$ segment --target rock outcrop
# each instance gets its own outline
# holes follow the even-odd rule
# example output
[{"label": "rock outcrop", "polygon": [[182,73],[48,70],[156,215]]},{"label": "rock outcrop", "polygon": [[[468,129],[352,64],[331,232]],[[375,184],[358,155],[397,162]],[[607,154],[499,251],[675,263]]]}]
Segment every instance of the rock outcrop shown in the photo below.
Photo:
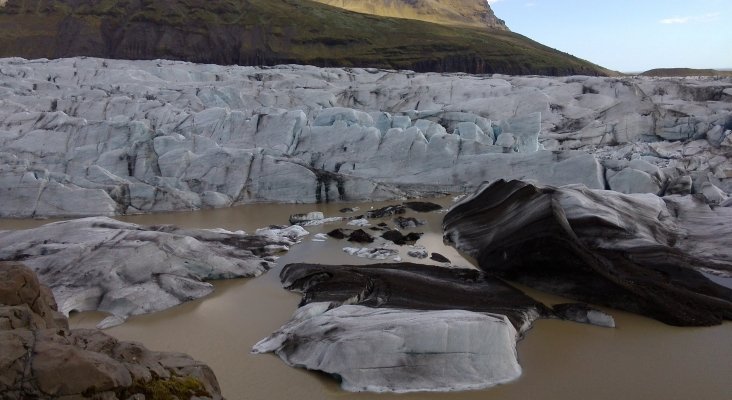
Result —
[{"label": "rock outcrop", "polygon": [[10,400],[21,399],[96,398],[119,400],[145,398],[222,399],[217,379],[209,367],[183,354],[154,352],[137,343],[121,342],[97,330],[79,329],[69,330],[67,320],[57,311],[53,296],[48,289],[40,284],[31,270],[19,263],[0,262],[0,397]]},{"label": "rock outcrop", "polygon": [[519,181],[495,181],[451,207],[443,222],[444,240],[476,259],[481,269],[487,273],[549,292],[591,303],[609,306],[648,316],[672,325],[693,326],[715,325],[732,318],[732,290],[714,283],[703,274],[711,272],[732,276],[732,252],[728,245],[732,239],[732,208],[710,206],[697,196],[671,196],[662,198],[651,194],[627,195],[611,191],[592,190],[581,186],[550,187],[534,185]]},{"label": "rock outcrop", "polygon": [[4,331],[19,329],[42,329],[51,328],[68,329],[68,324],[66,318],[58,310],[54,297],[48,287],[40,285],[35,274],[23,264],[10,262],[0,262],[0,305],[2,305],[2,313],[0,317],[0,328]]},{"label": "rock outcrop", "polygon": [[373,15],[411,19],[447,25],[462,26],[500,30],[508,30],[504,21],[497,18],[488,3],[484,0],[403,0],[399,1],[387,0],[314,0],[321,3],[357,12]]},{"label": "rock outcrop", "polygon": [[219,207],[252,202],[309,202],[347,200],[377,200],[427,194],[471,191],[483,182],[498,179],[529,179],[552,185],[580,183],[592,188],[608,188],[627,192],[700,193],[705,183],[721,189],[723,202],[732,190],[732,164],[728,156],[732,143],[732,97],[725,94],[732,86],[731,80],[573,77],[559,78],[425,74],[369,69],[324,69],[296,66],[272,68],[228,67],[160,61],[135,62],[92,59],[36,60],[5,59],[0,62],[0,217],[26,217],[108,215]]},{"label": "rock outcrop", "polygon": [[254,346],[254,353],[274,352],[289,365],[323,371],[339,378],[344,389],[352,391],[400,392],[423,391],[445,391],[479,389],[514,380],[520,376],[521,369],[516,358],[516,340],[531,327],[536,318],[559,318],[605,326],[614,326],[613,318],[586,305],[562,305],[552,310],[499,279],[488,276],[475,269],[449,268],[407,263],[390,263],[363,266],[301,264],[287,264],[279,275],[284,287],[303,294],[301,306],[284,326]]},{"label": "rock outcrop", "polygon": [[222,230],[183,229],[168,225],[147,227],[118,221],[104,217],[96,217],[47,224],[33,229],[14,231],[0,231],[0,261],[21,261],[36,272],[43,283],[52,289],[62,312],[97,310],[112,314],[98,325],[107,327],[122,323],[128,316],[159,311],[190,300],[208,295],[214,289],[209,280],[258,276],[272,267],[277,253],[286,250],[308,232],[296,225],[287,229],[264,229],[253,235]]}]

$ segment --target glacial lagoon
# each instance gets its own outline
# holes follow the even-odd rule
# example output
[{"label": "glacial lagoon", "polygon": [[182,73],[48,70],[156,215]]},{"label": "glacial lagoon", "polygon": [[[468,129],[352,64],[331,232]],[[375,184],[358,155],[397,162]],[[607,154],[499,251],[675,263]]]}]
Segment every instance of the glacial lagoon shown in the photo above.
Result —
[{"label": "glacial lagoon", "polygon": [[[399,399],[629,399],[652,398],[677,399],[699,398],[724,400],[732,390],[732,383],[729,379],[729,361],[732,357],[732,323],[706,328],[680,328],[668,326],[654,320],[605,308],[616,319],[617,328],[612,329],[556,320],[539,320],[519,343],[518,349],[523,375],[515,382],[480,391],[448,393],[423,393],[399,395]],[[300,300],[300,295],[283,290],[277,276],[283,265],[293,262],[365,264],[373,261],[350,256],[341,250],[349,243],[331,238],[323,242],[312,241],[314,234],[329,231],[341,223],[307,227],[311,233],[278,260],[277,267],[258,278],[215,282],[216,290],[212,295],[157,313],[132,317],[126,323],[105,331],[120,339],[138,341],[155,350],[185,352],[211,366],[219,379],[224,397],[231,399],[301,398],[306,399],[372,399],[374,394],[345,392],[326,374],[289,367],[274,355],[250,355],[252,345],[270,334],[290,318]],[[122,220],[142,224],[174,224],[185,227],[240,229],[250,232],[270,224],[285,224],[291,214],[320,210],[327,216],[344,216],[338,211],[345,207],[359,207],[360,212],[397,202],[357,204],[257,204],[223,209],[117,217]],[[427,225],[413,230],[426,232],[417,243],[446,256],[456,266],[469,266],[471,262],[443,243],[440,228],[443,211],[413,215],[428,221]],[[71,327],[93,327],[106,316],[102,313],[88,312],[72,315]],[[43,220],[0,220],[2,229],[30,228],[48,222]],[[521,286],[523,291],[548,304],[567,301]],[[447,207],[452,203],[452,198],[430,199]],[[718,283],[730,285],[729,279],[717,279]],[[397,395],[380,395],[386,399]]]}]

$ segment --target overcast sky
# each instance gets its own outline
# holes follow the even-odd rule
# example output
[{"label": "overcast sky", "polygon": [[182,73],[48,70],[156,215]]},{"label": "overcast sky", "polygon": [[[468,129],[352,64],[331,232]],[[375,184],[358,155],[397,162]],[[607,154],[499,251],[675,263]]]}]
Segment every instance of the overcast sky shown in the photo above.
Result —
[{"label": "overcast sky", "polygon": [[712,68],[732,68],[732,0],[488,0],[498,18],[504,19],[511,30],[549,46],[611,69],[626,72],[638,72],[654,68],[671,67]]}]

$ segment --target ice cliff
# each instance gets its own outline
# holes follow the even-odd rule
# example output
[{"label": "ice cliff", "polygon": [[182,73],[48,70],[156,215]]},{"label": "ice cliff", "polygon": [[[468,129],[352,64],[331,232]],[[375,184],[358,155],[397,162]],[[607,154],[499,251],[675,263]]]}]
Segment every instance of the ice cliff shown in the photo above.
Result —
[{"label": "ice cliff", "polygon": [[721,203],[732,189],[732,165],[728,156],[732,147],[732,79],[687,79],[475,76],[462,74],[418,74],[408,71],[365,69],[327,69],[294,65],[267,68],[205,65],[166,61],[121,61],[86,58],[32,61],[17,59],[0,59],[0,217],[28,217],[108,215],[219,207],[252,202],[311,202],[345,200],[374,200],[440,192],[460,192],[474,189],[484,181],[502,178],[529,179],[552,185],[581,183],[591,188],[607,188],[625,192],[704,193]]}]

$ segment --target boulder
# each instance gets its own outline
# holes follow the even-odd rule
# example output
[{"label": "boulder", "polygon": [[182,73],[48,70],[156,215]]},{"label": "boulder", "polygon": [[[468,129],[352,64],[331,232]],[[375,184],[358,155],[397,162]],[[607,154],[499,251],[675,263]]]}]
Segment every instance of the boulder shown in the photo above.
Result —
[{"label": "boulder", "polygon": [[[8,320],[2,323],[10,330],[19,328],[19,321],[24,328],[32,329],[58,328],[63,329],[68,328],[67,321],[58,310],[57,305],[51,292],[47,287],[40,284],[35,273],[22,264],[15,262],[0,262],[0,303],[6,311],[12,308],[16,311],[21,311],[22,315],[15,312],[1,316]],[[20,321],[15,320],[19,315],[23,316]]]},{"label": "boulder", "polygon": [[434,252],[430,254],[430,259],[441,263],[450,263],[450,260],[444,256],[438,253]]},{"label": "boulder", "polygon": [[408,244],[412,245],[421,238],[422,234],[423,233],[411,232],[405,235],[400,232],[396,230],[388,230],[381,235],[382,239],[388,240],[398,245],[403,245]]},{"label": "boulder", "polygon": [[184,354],[153,352],[136,343],[122,342],[97,330],[83,329],[69,330],[67,319],[55,311],[55,301],[48,288],[40,285],[35,275],[30,269],[19,263],[0,262],[0,321],[19,307],[29,312],[29,319],[36,322],[29,325],[0,324],[0,391],[3,399],[15,400],[28,399],[87,398],[124,399],[142,396],[188,399],[222,399],[218,382],[210,368]]},{"label": "boulder", "polygon": [[441,205],[429,202],[415,201],[403,202],[403,205],[409,209],[413,211],[420,212],[429,212],[441,210],[443,208]]},{"label": "boulder", "polygon": [[351,242],[360,243],[370,243],[374,242],[374,238],[366,232],[361,229],[357,229],[350,233],[347,240]]}]

